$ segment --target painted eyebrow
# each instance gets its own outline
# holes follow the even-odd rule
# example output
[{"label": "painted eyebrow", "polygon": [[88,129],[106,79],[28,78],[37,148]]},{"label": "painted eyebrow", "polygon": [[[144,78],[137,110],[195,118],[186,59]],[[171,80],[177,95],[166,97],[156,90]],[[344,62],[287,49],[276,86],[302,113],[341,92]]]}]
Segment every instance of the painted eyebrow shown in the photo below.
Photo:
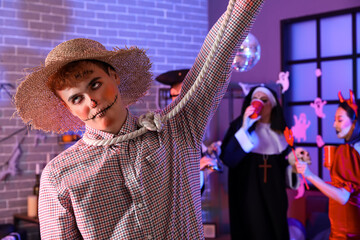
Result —
[{"label": "painted eyebrow", "polygon": [[70,102],[72,102],[72,99],[76,97],[78,94],[73,94],[75,95],[71,95],[68,99],[67,101]]},{"label": "painted eyebrow", "polygon": [[99,77],[95,77],[88,83],[87,88],[88,88],[92,87],[90,86],[93,85],[93,83],[99,79],[101,78]]},{"label": "painted eyebrow", "polygon": [[[94,78],[88,83],[87,88],[89,88],[93,83],[99,79],[100,79],[100,77],[96,77]],[[77,97],[78,94],[77,93],[72,95],[68,98],[68,102],[71,102],[72,99],[76,97]]]}]

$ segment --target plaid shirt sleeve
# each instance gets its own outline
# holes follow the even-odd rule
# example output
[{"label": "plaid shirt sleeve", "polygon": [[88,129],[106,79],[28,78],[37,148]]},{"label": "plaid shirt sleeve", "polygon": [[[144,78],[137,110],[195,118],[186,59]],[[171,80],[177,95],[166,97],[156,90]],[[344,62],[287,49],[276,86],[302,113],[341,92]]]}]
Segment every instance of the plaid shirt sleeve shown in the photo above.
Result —
[{"label": "plaid shirt sleeve", "polygon": [[[250,28],[254,21],[256,16],[260,10],[263,0],[250,0],[246,1],[237,1],[234,7],[231,17],[214,59],[209,68],[202,85],[200,85],[196,92],[186,105],[184,111],[176,116],[184,122],[184,128],[191,130],[193,146],[196,147],[202,142],[204,132],[207,124],[212,117],[226,91],[228,85],[230,73],[230,67],[234,57],[234,50],[237,44],[245,39]],[[179,98],[167,108],[165,109],[165,113],[171,110],[184,96],[192,86],[205,63],[206,58],[209,54],[224,17],[224,14],[213,26],[206,38],[200,52],[197,57],[193,66],[184,80],[184,84]]]},{"label": "plaid shirt sleeve", "polygon": [[78,230],[73,210],[71,204],[70,197],[66,190],[61,187],[56,181],[57,177],[52,174],[50,168],[45,168],[41,176],[40,198],[39,203],[41,206],[39,209],[39,217],[42,221],[40,225],[41,236],[51,236],[52,239],[82,239],[82,238]]}]

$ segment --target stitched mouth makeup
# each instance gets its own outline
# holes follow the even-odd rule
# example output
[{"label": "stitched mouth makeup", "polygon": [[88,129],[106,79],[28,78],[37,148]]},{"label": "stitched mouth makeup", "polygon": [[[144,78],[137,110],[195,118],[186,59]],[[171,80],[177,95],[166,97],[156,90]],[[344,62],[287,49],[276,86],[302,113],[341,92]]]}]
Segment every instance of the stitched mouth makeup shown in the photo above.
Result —
[{"label": "stitched mouth makeup", "polygon": [[100,118],[104,116],[107,110],[111,108],[115,103],[117,101],[118,95],[116,95],[114,101],[108,105],[108,106],[96,113],[91,117],[87,119],[83,120],[86,121],[92,120],[98,117]]}]

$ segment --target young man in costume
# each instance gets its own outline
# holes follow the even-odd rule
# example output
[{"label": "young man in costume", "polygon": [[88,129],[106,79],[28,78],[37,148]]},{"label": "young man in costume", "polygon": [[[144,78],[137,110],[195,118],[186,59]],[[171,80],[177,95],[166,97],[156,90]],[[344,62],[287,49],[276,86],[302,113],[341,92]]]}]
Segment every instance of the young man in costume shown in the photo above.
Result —
[{"label": "young man in costume", "polygon": [[306,163],[301,162],[296,164],[297,171],[302,174],[323,193],[329,198],[329,216],[331,228],[329,240],[345,240],[360,239],[360,148],[360,138],[359,111],[353,92],[350,89],[350,99],[346,100],[342,97],[341,92],[339,92],[340,103],[336,111],[335,116],[334,126],[338,138],[345,140],[345,143],[340,145],[336,148],[333,161],[329,168],[330,172],[331,182],[327,183],[310,171]]},{"label": "young man in costume", "polygon": [[[82,139],[48,163],[42,174],[40,187],[39,210],[40,230],[42,239],[204,239],[203,235],[199,183],[199,165],[200,147],[206,126],[219,104],[228,85],[232,54],[237,43],[245,38],[250,26],[262,4],[263,0],[237,0],[231,15],[230,20],[213,61],[210,65],[203,82],[178,114],[163,123],[162,131],[149,131],[140,136],[108,146],[96,146],[88,143],[97,140],[109,140],[139,130],[138,118],[132,115],[126,108],[145,94],[151,84],[150,61],[143,51],[136,48],[107,50],[98,42],[87,39],[75,39],[64,42],[53,49],[48,55],[43,66],[30,73],[17,89],[15,100],[17,111],[24,122],[31,124],[33,128],[56,132],[75,131],[85,126],[85,132]],[[193,84],[205,62],[204,56],[208,56],[210,48],[220,27],[223,16],[210,31],[193,66],[185,78],[181,93],[175,101],[160,112],[163,117],[176,106]]]}]

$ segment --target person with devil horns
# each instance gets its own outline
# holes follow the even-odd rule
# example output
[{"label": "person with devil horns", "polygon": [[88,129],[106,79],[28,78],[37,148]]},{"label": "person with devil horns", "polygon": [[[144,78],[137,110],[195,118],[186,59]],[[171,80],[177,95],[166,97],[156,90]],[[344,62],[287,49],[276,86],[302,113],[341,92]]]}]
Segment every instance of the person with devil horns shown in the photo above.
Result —
[{"label": "person with devil horns", "polygon": [[331,228],[329,240],[347,240],[360,239],[360,148],[360,124],[358,120],[359,113],[358,104],[356,103],[354,94],[350,89],[350,98],[345,100],[340,91],[338,94],[340,102],[335,114],[335,120],[333,126],[336,131],[337,137],[345,140],[345,143],[340,145],[336,148],[332,162],[328,168],[330,171],[331,182],[327,183],[311,172],[306,163],[302,162],[296,163],[296,167],[298,172],[303,174],[306,178],[324,194],[329,198],[329,216]]}]

